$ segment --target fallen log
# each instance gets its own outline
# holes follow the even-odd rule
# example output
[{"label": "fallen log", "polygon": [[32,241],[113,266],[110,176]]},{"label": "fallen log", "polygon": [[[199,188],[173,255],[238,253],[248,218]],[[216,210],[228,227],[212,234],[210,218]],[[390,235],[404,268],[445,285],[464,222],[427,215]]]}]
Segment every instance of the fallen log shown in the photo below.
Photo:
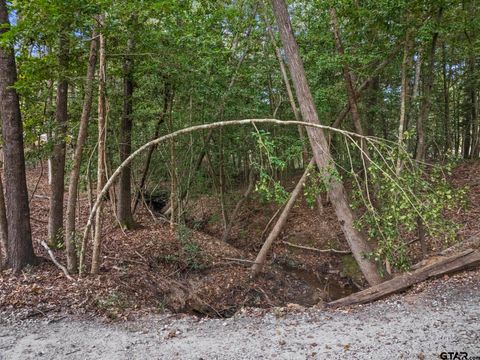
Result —
[{"label": "fallen log", "polygon": [[327,306],[333,308],[371,302],[392,294],[405,290],[413,285],[431,278],[464,270],[480,265],[480,252],[472,249],[469,249],[458,254],[443,259],[414,271],[400,275],[390,280],[340,299],[328,303]]}]

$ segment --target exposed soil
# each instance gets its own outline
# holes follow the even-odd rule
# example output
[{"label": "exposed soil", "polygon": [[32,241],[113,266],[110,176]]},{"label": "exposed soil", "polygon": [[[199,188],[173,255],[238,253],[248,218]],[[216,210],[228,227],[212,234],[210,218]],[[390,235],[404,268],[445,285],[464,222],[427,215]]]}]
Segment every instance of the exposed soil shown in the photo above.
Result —
[{"label": "exposed soil", "polygon": [[[139,210],[139,228],[125,233],[120,230],[108,206],[105,219],[103,260],[100,277],[89,276],[73,282],[68,280],[50,261],[44,249],[38,243],[46,238],[46,223],[48,216],[48,187],[46,183],[46,170],[38,166],[29,170],[28,185],[32,195],[32,222],[35,252],[44,259],[39,266],[27,269],[18,277],[5,270],[0,277],[0,309],[25,319],[58,313],[103,315],[108,319],[128,319],[166,310],[218,317],[230,317],[243,308],[253,307],[266,309],[293,304],[312,306],[347,295],[362,286],[363,280],[348,256],[334,253],[321,253],[289,247],[281,241],[323,249],[348,250],[329,202],[324,202],[324,211],[320,214],[317,209],[310,209],[303,199],[293,210],[285,230],[272,249],[265,272],[255,280],[249,277],[249,267],[263,241],[261,236],[268,221],[278,209],[278,205],[262,203],[254,196],[246,203],[227,243],[222,242],[219,209],[214,198],[204,197],[191,201],[190,213],[195,215],[188,222],[189,228],[179,228],[174,234],[167,223],[154,219],[144,207]],[[451,182],[456,186],[468,186],[469,207],[449,213],[449,217],[462,224],[458,239],[466,239],[480,231],[478,216],[480,212],[480,183],[477,176],[480,172],[480,162],[462,163],[455,171]],[[87,196],[82,193],[79,205],[79,222],[85,224],[89,208]],[[428,238],[431,253],[437,252],[443,246]],[[419,244],[412,244],[411,253],[414,258],[420,253]],[[59,261],[65,263],[63,251],[57,250],[55,254]],[[286,184],[287,190],[297,182],[295,176]],[[228,201],[229,209],[235,206],[235,196]]]}]

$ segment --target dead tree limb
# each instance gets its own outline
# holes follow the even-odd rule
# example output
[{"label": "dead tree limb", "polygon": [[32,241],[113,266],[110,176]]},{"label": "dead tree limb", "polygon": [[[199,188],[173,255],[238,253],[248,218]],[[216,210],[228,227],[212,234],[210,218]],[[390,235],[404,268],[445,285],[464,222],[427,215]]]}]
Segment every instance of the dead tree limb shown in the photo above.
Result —
[{"label": "dead tree limb", "polygon": [[49,247],[45,242],[46,241],[42,241],[41,244],[46,250],[48,253],[52,261],[65,275],[69,280],[74,281],[74,280],[69,274],[66,268],[57,261],[52,251]]},{"label": "dead tree limb", "polygon": [[225,260],[238,262],[251,264],[255,262],[247,259],[242,259],[236,258],[224,257],[226,258],[222,258]]},{"label": "dead tree limb", "polygon": [[352,252],[348,250],[346,251],[334,249],[320,249],[312,247],[299,245],[291,243],[292,242],[282,241],[282,243],[291,247],[292,247],[305,250],[313,251],[323,253],[332,253],[345,254],[349,254]]},{"label": "dead tree limb", "polygon": [[328,306],[333,307],[347,306],[357,304],[361,304],[374,301],[394,293],[400,292],[407,289],[413,285],[431,278],[475,267],[480,265],[480,252],[470,249],[453,256],[447,257],[434,263],[414,271],[400,275],[390,280],[338,300],[328,303]]}]

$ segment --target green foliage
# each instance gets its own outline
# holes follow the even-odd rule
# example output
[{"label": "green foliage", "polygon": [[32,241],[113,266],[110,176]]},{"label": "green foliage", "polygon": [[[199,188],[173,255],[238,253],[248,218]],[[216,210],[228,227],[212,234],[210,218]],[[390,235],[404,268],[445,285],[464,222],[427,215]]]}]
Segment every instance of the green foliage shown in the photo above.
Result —
[{"label": "green foliage", "polygon": [[432,165],[424,170],[420,165],[406,163],[398,176],[395,169],[397,156],[397,151],[387,151],[388,147],[382,147],[380,153],[375,152],[368,170],[368,192],[364,185],[356,188],[352,208],[360,208],[363,212],[356,225],[360,229],[366,232],[369,238],[377,244],[372,256],[378,262],[388,261],[394,268],[401,270],[407,270],[410,264],[406,238],[417,237],[416,231],[420,225],[425,229],[426,235],[438,240],[444,244],[448,244],[455,240],[458,225],[445,219],[444,215],[446,210],[457,209],[465,205],[465,189],[453,189],[449,183],[447,177],[451,172],[453,163],[442,165]]},{"label": "green foliage", "polygon": [[259,179],[255,186],[255,190],[264,201],[274,201],[281,204],[288,200],[288,194],[279,181],[274,179],[272,175],[275,171],[280,171],[284,170],[286,166],[286,162],[276,155],[277,147],[269,132],[262,130],[256,132],[252,132],[252,135],[256,141],[258,149],[258,157],[253,158],[252,165],[259,174]]},{"label": "green foliage", "polygon": [[261,197],[265,201],[274,201],[280,204],[285,203],[288,199],[289,195],[287,191],[283,187],[280,182],[273,179],[267,172],[261,171],[259,178],[255,186],[255,190]]}]

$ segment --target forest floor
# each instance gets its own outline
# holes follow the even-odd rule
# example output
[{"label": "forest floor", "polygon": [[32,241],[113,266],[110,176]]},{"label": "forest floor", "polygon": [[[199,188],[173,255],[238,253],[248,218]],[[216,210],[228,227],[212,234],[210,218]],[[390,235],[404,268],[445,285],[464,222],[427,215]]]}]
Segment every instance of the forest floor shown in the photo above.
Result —
[{"label": "forest floor", "polygon": [[[257,308],[270,309],[289,306],[322,307],[322,303],[342,297],[358,290],[364,283],[350,255],[316,252],[292,247],[285,242],[322,249],[347,250],[347,246],[330,204],[324,201],[324,212],[309,208],[304,199],[294,207],[284,231],[271,250],[268,263],[262,275],[254,279],[249,276],[250,263],[239,260],[253,261],[263,242],[262,232],[271,217],[277,210],[279,205],[262,203],[255,195],[246,203],[237,220],[228,243],[220,241],[222,232],[220,208],[214,197],[201,197],[191,201],[189,213],[195,215],[187,219],[187,227],[181,227],[173,234],[168,224],[152,217],[144,207],[139,210],[139,228],[124,232],[119,229],[109,206],[105,212],[103,263],[98,277],[87,277],[71,282],[53,264],[39,242],[46,239],[48,212],[48,188],[45,168],[38,166],[29,169],[28,182],[31,198],[31,215],[35,250],[42,260],[38,266],[25,269],[21,275],[13,275],[7,270],[0,273],[0,311],[4,314],[12,314],[19,319],[31,319],[58,314],[77,316],[99,315],[106,320],[134,319],[168,310],[174,313],[184,313],[215,317],[230,317],[245,308]],[[468,186],[468,207],[449,212],[446,216],[460,224],[459,241],[480,234],[480,183],[478,179],[480,165],[479,161],[462,163],[454,171],[451,181],[455,187]],[[79,224],[85,224],[89,210],[87,194],[81,192],[79,204]],[[427,238],[430,254],[435,254],[448,245]],[[413,262],[420,261],[420,246],[417,241],[409,247]],[[295,184],[299,174],[284,182],[289,191]],[[54,250],[58,261],[65,263],[64,250]],[[227,204],[227,212],[232,210],[236,200],[234,195]],[[90,249],[87,250],[87,264],[90,259]]]}]

